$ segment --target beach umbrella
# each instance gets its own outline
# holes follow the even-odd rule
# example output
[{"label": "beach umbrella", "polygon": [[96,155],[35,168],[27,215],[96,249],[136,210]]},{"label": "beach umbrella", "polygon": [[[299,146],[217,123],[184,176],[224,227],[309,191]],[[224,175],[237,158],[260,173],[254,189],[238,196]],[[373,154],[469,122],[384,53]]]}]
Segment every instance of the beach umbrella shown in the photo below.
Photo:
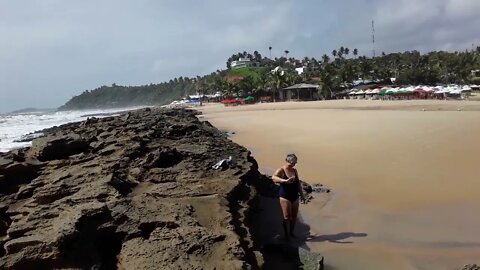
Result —
[{"label": "beach umbrella", "polygon": [[412,92],[417,93],[424,93],[429,92],[423,89],[416,89]]},{"label": "beach umbrella", "polygon": [[423,87],[423,91],[424,90],[429,93],[433,92],[434,91],[432,87],[430,87],[426,86],[428,87]]},{"label": "beach umbrella", "polygon": [[393,91],[393,94],[402,94],[406,93],[406,89],[404,88],[400,88],[402,89],[397,89]]},{"label": "beach umbrella", "polygon": [[387,95],[391,95],[396,93],[398,91],[395,89],[390,89],[386,91],[385,94]]},{"label": "beach umbrella", "polygon": [[457,90],[453,90],[449,92],[449,94],[458,95],[462,93],[462,90],[460,89],[455,89]]}]

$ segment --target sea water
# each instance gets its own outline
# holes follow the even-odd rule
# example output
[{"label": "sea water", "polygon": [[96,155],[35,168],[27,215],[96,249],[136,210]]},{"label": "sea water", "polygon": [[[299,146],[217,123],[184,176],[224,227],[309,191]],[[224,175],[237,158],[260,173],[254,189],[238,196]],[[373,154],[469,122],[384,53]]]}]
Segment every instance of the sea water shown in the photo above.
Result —
[{"label": "sea water", "polygon": [[97,118],[117,115],[123,112],[131,110],[139,109],[142,107],[132,107],[128,108],[105,109],[74,111],[41,111],[22,113],[0,115],[0,152],[6,152],[13,149],[30,146],[32,142],[19,142],[26,134],[39,133],[36,135],[41,135],[40,131],[44,129],[68,123],[86,120],[89,117],[97,117]]}]

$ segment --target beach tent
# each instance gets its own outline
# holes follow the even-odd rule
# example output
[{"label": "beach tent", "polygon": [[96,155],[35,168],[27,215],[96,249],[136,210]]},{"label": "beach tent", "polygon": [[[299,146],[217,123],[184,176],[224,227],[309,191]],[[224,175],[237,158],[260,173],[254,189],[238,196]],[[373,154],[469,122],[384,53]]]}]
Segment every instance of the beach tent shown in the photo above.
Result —
[{"label": "beach tent", "polygon": [[448,88],[444,88],[436,92],[434,93],[436,94],[440,94],[449,93],[450,91],[450,89]]},{"label": "beach tent", "polygon": [[450,90],[449,94],[454,95],[460,95],[462,93],[462,89],[456,89],[451,91]]},{"label": "beach tent", "polygon": [[364,90],[360,90],[356,92],[356,95],[362,95],[366,93]]},{"label": "beach tent", "polygon": [[241,104],[241,101],[236,99],[226,99],[221,102],[222,103],[226,106],[236,105]]},{"label": "beach tent", "polygon": [[250,103],[248,104],[254,103],[254,97],[252,96],[247,96],[247,97],[243,99],[244,104],[245,103]]},{"label": "beach tent", "polygon": [[191,98],[190,101],[192,103],[200,103],[200,98]]}]

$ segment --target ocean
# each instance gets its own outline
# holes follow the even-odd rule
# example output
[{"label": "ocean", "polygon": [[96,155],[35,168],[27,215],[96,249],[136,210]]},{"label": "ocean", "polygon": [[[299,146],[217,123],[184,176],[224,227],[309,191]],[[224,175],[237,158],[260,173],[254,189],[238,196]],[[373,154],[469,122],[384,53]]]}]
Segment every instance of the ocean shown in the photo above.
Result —
[{"label": "ocean", "polygon": [[68,123],[81,121],[85,120],[89,117],[95,117],[100,118],[114,115],[118,115],[123,112],[142,108],[144,107],[131,107],[127,108],[107,109],[99,110],[65,111],[42,111],[23,113],[5,114],[0,116],[0,152],[6,152],[17,148],[26,147],[31,145],[31,141],[27,142],[20,142],[28,135],[38,136],[42,134],[38,132],[44,129]]}]

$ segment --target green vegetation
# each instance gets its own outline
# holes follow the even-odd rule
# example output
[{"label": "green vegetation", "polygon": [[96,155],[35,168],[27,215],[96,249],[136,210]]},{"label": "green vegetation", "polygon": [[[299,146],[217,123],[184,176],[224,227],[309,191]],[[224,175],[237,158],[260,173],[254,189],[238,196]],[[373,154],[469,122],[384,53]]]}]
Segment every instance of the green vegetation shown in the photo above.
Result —
[{"label": "green vegetation", "polygon": [[259,67],[257,68],[253,67],[249,68],[247,67],[243,67],[245,68],[233,69],[228,71],[228,76],[252,77],[255,80],[259,80],[263,75],[267,74],[270,70],[266,67]]},{"label": "green vegetation", "polygon": [[[480,70],[480,47],[470,51],[460,52],[449,52],[441,51],[422,54],[417,51],[409,51],[402,53],[383,54],[374,58],[358,55],[358,50],[341,47],[337,50],[333,50],[331,56],[324,54],[320,60],[307,57],[299,60],[288,56],[291,51],[285,50],[285,56],[273,59],[264,57],[257,51],[252,54],[246,52],[234,54],[227,59],[227,70],[218,70],[208,75],[193,78],[179,77],[164,83],[139,86],[104,86],[90,91],[88,90],[70,100],[60,108],[64,110],[145,105],[162,105],[190,94],[211,94],[220,92],[226,97],[231,97],[252,95],[256,97],[270,95],[275,100],[278,89],[300,82],[320,84],[324,96],[328,98],[338,91],[351,86],[353,81],[374,81],[386,84],[391,84],[390,78],[396,78],[395,84],[420,84],[457,83],[461,84],[470,83],[479,84],[477,75],[472,74],[471,70]],[[246,58],[258,63],[259,67],[251,68],[229,69],[231,61]],[[304,72],[300,77],[294,69],[304,67]],[[271,71],[277,67],[281,67],[275,72]],[[270,54],[272,47],[268,47]]]},{"label": "green vegetation", "polygon": [[109,108],[145,105],[160,105],[168,103],[181,97],[187,94],[195,92],[195,81],[191,79],[180,77],[165,83],[145,85],[143,86],[119,86],[115,84],[111,86],[103,86],[90,91],[86,90],[81,94],[72,98],[64,105],[59,108],[59,110],[78,110],[94,108]]}]

